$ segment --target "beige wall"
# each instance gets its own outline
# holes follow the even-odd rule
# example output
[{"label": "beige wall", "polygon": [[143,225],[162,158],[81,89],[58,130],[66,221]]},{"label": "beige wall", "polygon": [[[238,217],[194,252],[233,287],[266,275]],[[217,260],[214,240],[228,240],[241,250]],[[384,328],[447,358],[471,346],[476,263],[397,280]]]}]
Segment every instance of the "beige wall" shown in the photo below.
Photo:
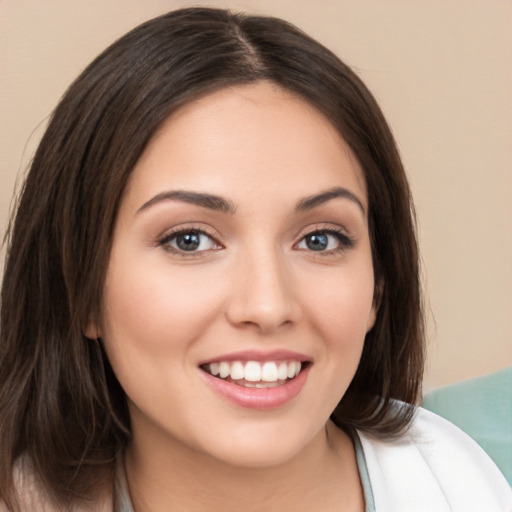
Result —
[{"label": "beige wall", "polygon": [[[351,0],[248,0],[240,2],[203,2],[280,16],[292,21],[338,53],[348,63],[353,65],[377,96],[396,135],[412,184],[418,209],[425,277],[431,311],[429,322],[429,365],[426,384],[429,388],[496,370],[512,363],[512,30],[512,3],[508,0]],[[49,113],[71,80],[106,45],[139,22],[176,7],[196,3],[165,0],[91,0],[87,1],[51,0],[0,0],[0,229],[3,234],[16,176],[25,169]]]}]

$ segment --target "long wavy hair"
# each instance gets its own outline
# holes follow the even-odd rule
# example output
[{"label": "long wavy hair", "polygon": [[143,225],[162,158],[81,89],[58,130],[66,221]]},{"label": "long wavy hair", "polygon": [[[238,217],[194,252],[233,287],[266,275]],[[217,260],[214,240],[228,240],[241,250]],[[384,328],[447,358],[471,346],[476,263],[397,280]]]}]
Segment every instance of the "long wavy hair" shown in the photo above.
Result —
[{"label": "long wavy hair", "polygon": [[414,213],[407,180],[392,134],[373,96],[354,72],[330,51],[287,22],[275,18],[250,16],[219,9],[193,8],[175,11],[144,23],[114,43],[95,59],[68,89],[55,110],[33,160],[7,233],[7,255],[1,294],[0,365],[0,498],[14,507],[13,469],[20,456],[26,456],[39,483],[57,503],[75,503],[88,497],[94,488],[112,476],[115,458],[130,439],[130,423],[125,396],[98,342],[84,337],[85,326],[100,315],[101,296],[118,208],[130,173],[156,130],[174,110],[198,97],[227,86],[268,80],[298,95],[328,117],[355,154],[363,168],[368,194],[370,235],[376,284],[377,318],[373,329],[367,334],[360,364],[354,379],[331,417],[336,424],[345,429],[357,428],[382,436],[394,435],[409,425],[420,391],[424,359],[423,322]]}]

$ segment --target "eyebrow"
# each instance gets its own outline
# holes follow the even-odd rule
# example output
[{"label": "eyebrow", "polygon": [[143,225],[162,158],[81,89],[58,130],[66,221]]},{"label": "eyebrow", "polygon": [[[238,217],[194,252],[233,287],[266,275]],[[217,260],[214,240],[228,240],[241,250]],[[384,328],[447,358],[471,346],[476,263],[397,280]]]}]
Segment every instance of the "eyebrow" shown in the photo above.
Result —
[{"label": "eyebrow", "polygon": [[162,202],[173,201],[183,202],[195,205],[212,210],[224,213],[234,214],[236,209],[233,203],[219,196],[210,194],[187,191],[168,191],[158,194],[146,202],[138,209],[137,213],[147,209],[154,205]]},{"label": "eyebrow", "polygon": [[[210,194],[188,191],[167,191],[158,194],[146,202],[138,209],[137,214],[159,203],[170,201],[175,201],[188,203],[212,210],[232,214],[236,213],[236,207],[232,202],[219,196]],[[310,210],[323,204],[333,199],[340,198],[348,199],[357,205],[366,217],[366,210],[361,200],[353,193],[347,189],[340,187],[334,187],[323,192],[305,197],[298,202],[295,208],[296,212],[302,212]]]},{"label": "eyebrow", "polygon": [[366,208],[360,199],[348,189],[341,187],[334,187],[323,192],[306,197],[299,201],[296,206],[296,211],[302,212],[310,210],[331,200],[337,198],[342,198],[350,200],[359,207],[365,217],[366,217]]}]

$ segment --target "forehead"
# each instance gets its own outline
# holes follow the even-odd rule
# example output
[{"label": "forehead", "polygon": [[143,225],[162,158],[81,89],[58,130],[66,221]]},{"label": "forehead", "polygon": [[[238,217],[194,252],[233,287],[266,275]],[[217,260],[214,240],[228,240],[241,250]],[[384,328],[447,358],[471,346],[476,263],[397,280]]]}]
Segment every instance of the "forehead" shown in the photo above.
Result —
[{"label": "forehead", "polygon": [[363,173],[356,157],[331,122],[306,100],[270,82],[259,82],[254,84],[228,87],[206,95],[183,106],[171,114],[158,130],[136,165],[128,185],[128,191],[135,189],[140,193],[156,193],[159,187],[205,189],[209,192],[223,195],[226,182],[248,194],[266,189],[269,193],[276,187],[305,196],[312,193],[312,189],[323,189],[343,185],[358,194],[366,205],[366,187]]}]

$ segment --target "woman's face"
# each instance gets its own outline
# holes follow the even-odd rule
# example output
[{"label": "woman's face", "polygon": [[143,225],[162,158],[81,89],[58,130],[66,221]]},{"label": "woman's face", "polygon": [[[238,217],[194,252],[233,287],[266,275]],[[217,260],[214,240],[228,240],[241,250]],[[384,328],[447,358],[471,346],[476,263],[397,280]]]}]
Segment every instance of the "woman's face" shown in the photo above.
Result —
[{"label": "woman's face", "polygon": [[327,119],[307,103],[272,84],[262,83],[224,89],[184,106],[165,122],[135,167],[123,197],[116,224],[104,292],[101,325],[89,326],[89,334],[102,336],[110,362],[128,398],[134,444],[164,451],[166,446],[237,465],[254,466],[274,465],[297,456],[320,432],[356,373],[366,332],[374,325],[374,279],[367,221],[367,201],[364,178],[356,159]]}]

